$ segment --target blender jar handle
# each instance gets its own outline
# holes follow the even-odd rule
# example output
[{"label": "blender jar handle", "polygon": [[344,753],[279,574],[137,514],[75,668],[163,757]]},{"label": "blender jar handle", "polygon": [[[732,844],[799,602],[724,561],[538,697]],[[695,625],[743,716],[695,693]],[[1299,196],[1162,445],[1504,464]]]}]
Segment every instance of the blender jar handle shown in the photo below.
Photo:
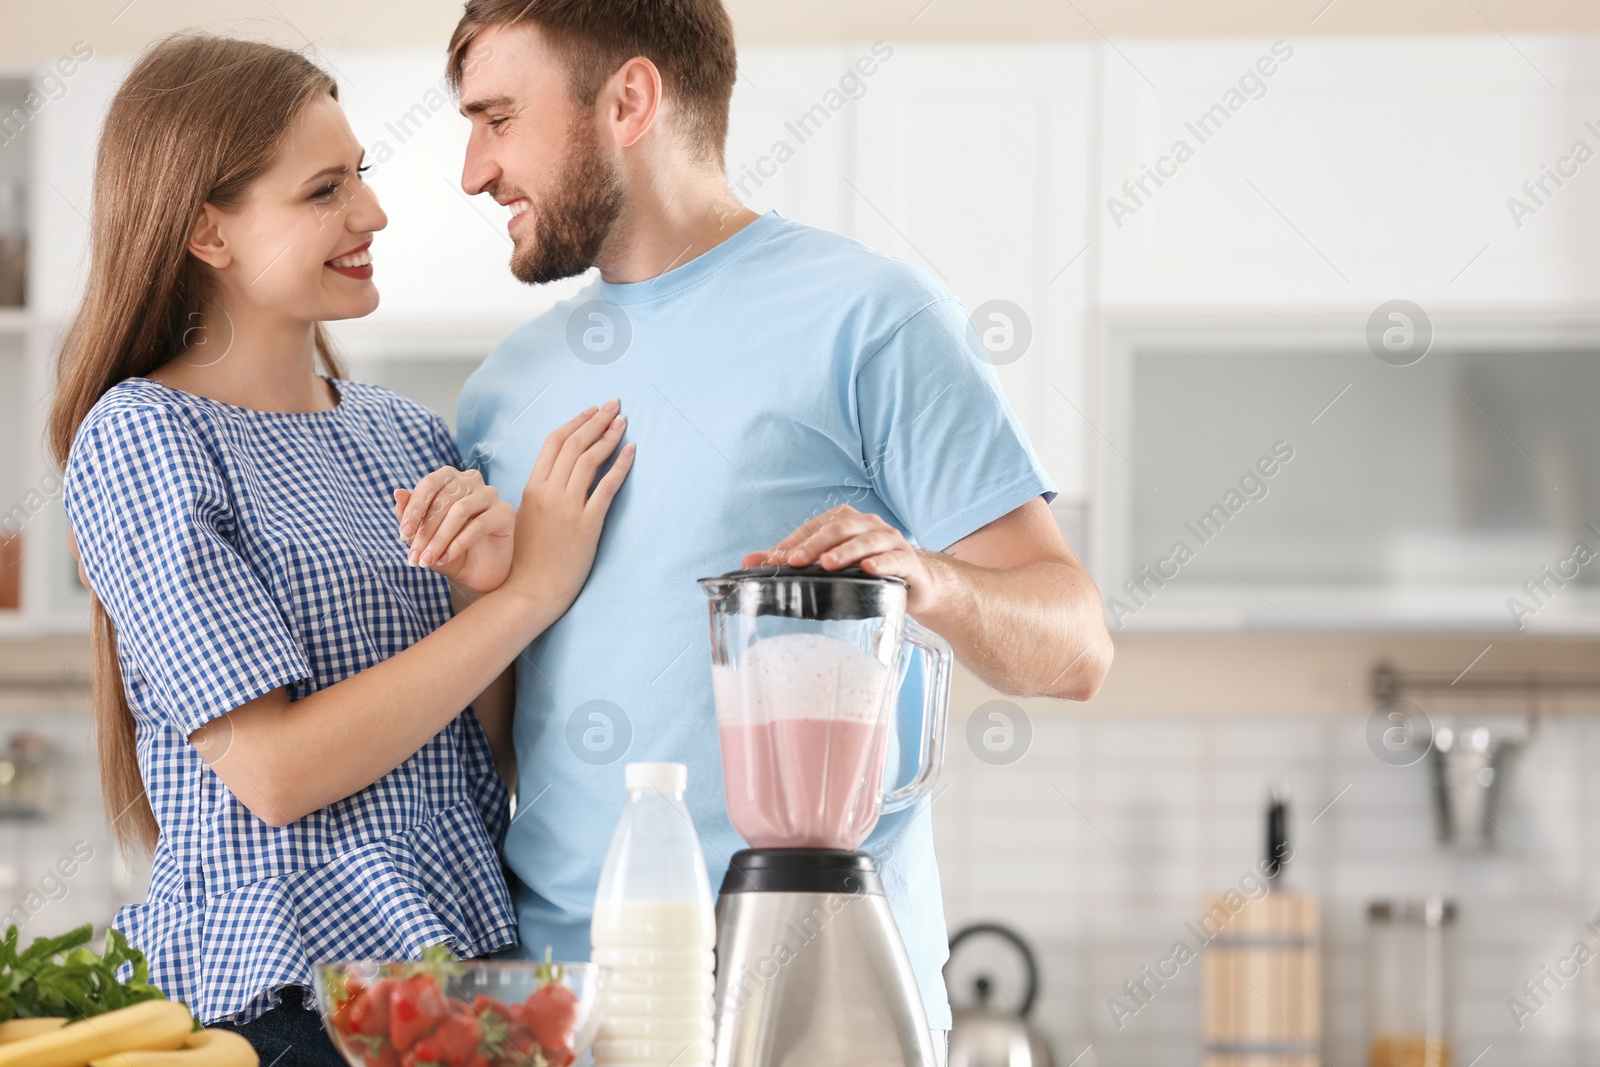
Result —
[{"label": "blender jar handle", "polygon": [[953,658],[953,653],[945,640],[908,617],[905,621],[904,639],[906,643],[922,650],[932,670],[924,670],[924,699],[920,761],[917,774],[907,785],[884,796],[882,810],[886,814],[907,808],[928,791],[942,766]]}]

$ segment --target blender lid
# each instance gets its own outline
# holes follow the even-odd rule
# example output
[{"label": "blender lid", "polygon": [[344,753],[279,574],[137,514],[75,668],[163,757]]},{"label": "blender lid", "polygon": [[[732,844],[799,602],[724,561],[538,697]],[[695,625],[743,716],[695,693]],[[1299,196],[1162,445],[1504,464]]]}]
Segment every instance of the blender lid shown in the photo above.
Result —
[{"label": "blender lid", "polygon": [[[770,578],[815,577],[895,583],[906,585],[905,581],[897,576],[875,575],[865,571],[857,565],[832,570],[824,568],[820,563],[814,563],[801,567],[778,565],[740,569],[728,572],[717,577],[726,580],[738,580],[748,578]],[[718,579],[708,578],[699,581],[712,581]]]},{"label": "blender lid", "polygon": [[903,611],[907,583],[900,577],[870,574],[856,565],[831,571],[816,563],[801,567],[775,565],[735,570],[719,576],[698,579],[707,595],[726,598],[728,612],[774,615],[811,620],[862,619],[886,616]]}]

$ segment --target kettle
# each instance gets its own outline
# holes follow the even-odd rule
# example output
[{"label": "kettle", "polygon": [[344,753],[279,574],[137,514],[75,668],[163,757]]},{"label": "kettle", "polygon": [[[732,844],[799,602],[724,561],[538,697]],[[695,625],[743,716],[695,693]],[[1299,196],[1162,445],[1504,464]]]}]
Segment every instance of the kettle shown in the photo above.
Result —
[{"label": "kettle", "polygon": [[993,981],[987,974],[981,974],[973,980],[972,990],[977,1003],[956,1009],[949,1037],[948,1067],[1051,1067],[1052,1060],[1048,1045],[1041,1033],[1026,1021],[1038,994],[1039,975],[1034,953],[1016,932],[997,923],[977,923],[960,930],[949,943],[952,961],[958,947],[973,938],[985,936],[995,937],[1009,943],[1021,958],[1026,976],[1026,988],[1020,1005],[1012,1012],[992,1005]]}]

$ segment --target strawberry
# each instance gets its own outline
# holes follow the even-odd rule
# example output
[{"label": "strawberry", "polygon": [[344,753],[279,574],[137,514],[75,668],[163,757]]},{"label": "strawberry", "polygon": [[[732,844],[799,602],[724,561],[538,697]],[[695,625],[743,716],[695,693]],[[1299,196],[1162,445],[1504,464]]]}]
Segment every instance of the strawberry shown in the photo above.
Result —
[{"label": "strawberry", "polygon": [[395,1049],[403,1052],[408,1050],[420,1039],[433,1031],[449,1011],[435,978],[426,974],[417,974],[398,983],[392,991],[389,1015],[389,1027],[390,1039]]},{"label": "strawberry", "polygon": [[369,989],[361,988],[336,1012],[335,1020],[342,1014],[348,1033],[380,1037],[386,1036],[389,1029],[390,997],[394,983],[388,979],[380,979]]},{"label": "strawberry", "polygon": [[349,1016],[349,1009],[356,999],[353,997],[336,1003],[334,1010],[327,1016],[327,1021],[335,1030],[345,1033],[351,1033],[351,1026]]},{"label": "strawberry", "polygon": [[475,997],[472,1006],[476,1013],[480,1016],[491,1013],[498,1016],[502,1020],[511,1020],[514,1016],[513,1007],[485,994],[480,994]]},{"label": "strawberry", "polygon": [[535,1057],[539,1050],[539,1045],[531,1030],[520,1022],[511,1022],[498,1032],[492,1030],[488,1032],[492,1063],[509,1067],[523,1067],[536,1062]]},{"label": "strawberry", "polygon": [[335,1005],[327,1020],[335,1029],[346,1033],[350,1033],[349,1016],[349,1006],[365,992],[364,985],[357,975],[343,976],[342,992],[337,978],[329,991]]},{"label": "strawberry", "polygon": [[[522,1007],[523,1020],[532,1032],[550,1062],[558,1067],[571,1062],[570,1046],[576,1025],[579,1004],[577,995],[557,981],[542,986],[527,998]],[[564,1052],[569,1058],[562,1062],[560,1054]]]},{"label": "strawberry", "polygon": [[451,1009],[432,1032],[418,1039],[407,1052],[402,1063],[443,1065],[447,1067],[463,1067],[476,1053],[481,1034],[476,1018]]}]

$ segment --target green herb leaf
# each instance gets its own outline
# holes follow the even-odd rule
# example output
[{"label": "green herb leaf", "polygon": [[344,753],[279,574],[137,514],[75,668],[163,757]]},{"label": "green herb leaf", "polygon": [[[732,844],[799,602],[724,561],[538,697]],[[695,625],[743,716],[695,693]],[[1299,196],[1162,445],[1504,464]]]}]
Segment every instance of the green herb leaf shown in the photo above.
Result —
[{"label": "green herb leaf", "polygon": [[[164,998],[163,990],[149,982],[148,962],[142,952],[131,946],[118,930],[108,930],[104,953],[98,956],[87,946],[93,936],[93,926],[87,924],[58,937],[37,939],[25,950],[18,952],[19,928],[10,925],[0,943],[0,1022],[15,1018],[62,1017],[74,1021],[146,1000]],[[127,983],[119,981],[116,972],[126,964],[132,971]]]}]

